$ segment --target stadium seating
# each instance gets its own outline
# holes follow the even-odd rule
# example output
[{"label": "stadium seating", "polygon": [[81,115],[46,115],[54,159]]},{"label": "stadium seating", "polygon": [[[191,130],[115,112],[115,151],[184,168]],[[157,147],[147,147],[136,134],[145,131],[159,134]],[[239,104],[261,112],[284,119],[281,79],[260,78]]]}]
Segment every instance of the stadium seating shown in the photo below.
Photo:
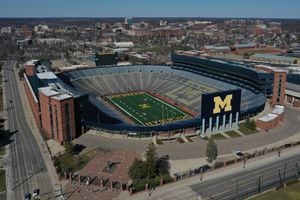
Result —
[{"label": "stadium seating", "polygon": [[[217,89],[222,91],[240,88],[242,89],[241,112],[243,114],[254,111],[265,103],[265,95],[261,93],[257,93],[253,91],[253,88],[249,89],[248,86],[239,84],[235,86],[235,82],[231,83],[194,73],[191,71],[185,71],[178,69],[173,69],[168,66],[136,66],[126,66],[103,68],[93,68],[67,72],[63,75],[69,77],[69,84],[65,81],[61,83],[64,88],[77,94],[90,94],[89,100],[100,110],[109,116],[122,121],[121,117],[103,100],[102,96],[133,91],[146,91],[158,93],[162,95],[166,95],[166,93],[182,86],[188,87],[189,81],[200,83]],[[201,114],[201,97],[200,100],[190,105],[184,105]],[[194,119],[189,119],[195,123],[195,120],[200,123],[201,117],[200,115]],[[196,88],[194,89],[199,93],[199,97],[204,92]]]}]

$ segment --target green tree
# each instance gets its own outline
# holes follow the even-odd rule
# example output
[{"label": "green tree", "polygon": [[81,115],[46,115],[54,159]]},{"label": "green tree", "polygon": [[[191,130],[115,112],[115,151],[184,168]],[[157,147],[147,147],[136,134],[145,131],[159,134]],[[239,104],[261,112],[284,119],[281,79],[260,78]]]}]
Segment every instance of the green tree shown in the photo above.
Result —
[{"label": "green tree", "polygon": [[247,129],[250,125],[250,117],[248,115],[245,122],[245,127],[247,127]]},{"label": "green tree", "polygon": [[256,128],[256,124],[254,119],[253,118],[250,122],[250,127],[248,127],[252,130],[255,130]]},{"label": "green tree", "polygon": [[210,138],[210,139],[207,145],[206,151],[206,155],[208,159],[208,162],[211,162],[217,158],[218,151],[217,148],[217,144],[215,143],[213,138]]},{"label": "green tree", "polygon": [[25,71],[25,69],[24,68],[20,68],[18,74],[19,78],[22,79],[24,75]]},{"label": "green tree", "polygon": [[247,117],[245,123],[245,127],[251,130],[255,130],[256,128],[256,124],[254,119],[250,120],[250,117]]},{"label": "green tree", "polygon": [[142,179],[146,177],[146,163],[143,161],[139,159],[135,158],[135,159],[128,172],[129,177],[133,180]]},{"label": "green tree", "polygon": [[146,152],[146,170],[148,181],[152,178],[153,178],[158,175],[157,164],[157,151],[155,145],[152,143],[150,143]]},{"label": "green tree", "polygon": [[164,156],[160,158],[158,158],[157,163],[157,169],[160,175],[169,174],[170,165],[169,161],[169,157],[165,156]]},{"label": "green tree", "polygon": [[72,156],[74,152],[72,151],[74,150],[72,142],[67,142],[65,145],[65,152],[68,156]]},{"label": "green tree", "polygon": [[250,58],[250,54],[247,52],[245,52],[243,56],[243,58],[248,59]]}]

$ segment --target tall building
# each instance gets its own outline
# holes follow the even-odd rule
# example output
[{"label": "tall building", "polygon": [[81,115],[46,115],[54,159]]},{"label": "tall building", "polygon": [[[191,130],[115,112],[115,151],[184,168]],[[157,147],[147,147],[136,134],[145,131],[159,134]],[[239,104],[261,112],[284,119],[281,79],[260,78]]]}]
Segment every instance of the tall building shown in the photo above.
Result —
[{"label": "tall building", "polygon": [[76,134],[75,123],[74,98],[72,94],[68,91],[62,88],[58,82],[58,78],[54,73],[50,71],[48,67],[44,66],[37,60],[33,60],[25,63],[24,66],[25,70],[24,79],[24,83],[26,94],[30,104],[35,120],[40,131],[49,139],[53,139],[62,145],[71,140],[75,138]]},{"label": "tall building", "polygon": [[273,74],[273,91],[271,99],[273,105],[284,105],[285,93],[286,84],[287,72],[286,70],[280,70],[269,66],[263,65],[257,65],[254,67],[258,70],[265,71]]},{"label": "tall building", "polygon": [[133,23],[133,18],[129,16],[130,17],[126,17],[125,20],[125,24],[128,24],[130,27]]}]

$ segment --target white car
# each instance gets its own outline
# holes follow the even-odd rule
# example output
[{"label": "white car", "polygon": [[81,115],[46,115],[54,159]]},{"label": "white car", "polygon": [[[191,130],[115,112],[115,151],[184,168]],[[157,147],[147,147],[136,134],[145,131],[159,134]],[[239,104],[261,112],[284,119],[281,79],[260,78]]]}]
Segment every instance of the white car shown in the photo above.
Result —
[{"label": "white car", "polygon": [[39,196],[40,191],[38,190],[40,189],[33,189],[32,196],[32,197],[36,197]]}]

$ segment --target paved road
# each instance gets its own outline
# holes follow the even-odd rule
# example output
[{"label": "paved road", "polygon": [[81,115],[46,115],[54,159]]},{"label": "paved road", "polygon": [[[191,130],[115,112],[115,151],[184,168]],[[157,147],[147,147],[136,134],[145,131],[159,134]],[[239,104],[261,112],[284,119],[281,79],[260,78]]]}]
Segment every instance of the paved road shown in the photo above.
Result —
[{"label": "paved road", "polygon": [[[246,164],[246,168],[234,168],[221,172],[221,175],[217,175],[213,178],[205,177],[210,175],[204,175],[204,181],[197,180],[190,183],[186,181],[182,186],[179,182],[164,189],[163,187],[153,192],[151,196],[148,196],[148,193],[142,193],[133,196],[133,199],[169,200],[196,200],[203,199],[224,200],[245,199],[256,194],[260,191],[264,191],[280,185],[280,181],[282,183],[298,178],[300,174],[300,159],[299,148],[291,152],[292,153],[281,158],[277,158],[276,154],[266,160],[263,159],[259,161]],[[217,171],[209,173],[214,177],[214,173],[218,173]]]},{"label": "paved road", "polygon": [[41,193],[46,193],[53,190],[52,188],[42,155],[39,149],[35,139],[25,118],[25,116],[22,106],[16,78],[13,69],[16,61],[8,61],[4,67],[4,78],[9,81],[3,83],[5,88],[6,93],[5,97],[7,110],[8,122],[9,131],[13,134],[10,138],[11,142],[9,145],[8,157],[6,161],[7,169],[7,199],[17,200],[18,199],[24,199],[24,192],[32,192],[33,188],[40,188]]}]

